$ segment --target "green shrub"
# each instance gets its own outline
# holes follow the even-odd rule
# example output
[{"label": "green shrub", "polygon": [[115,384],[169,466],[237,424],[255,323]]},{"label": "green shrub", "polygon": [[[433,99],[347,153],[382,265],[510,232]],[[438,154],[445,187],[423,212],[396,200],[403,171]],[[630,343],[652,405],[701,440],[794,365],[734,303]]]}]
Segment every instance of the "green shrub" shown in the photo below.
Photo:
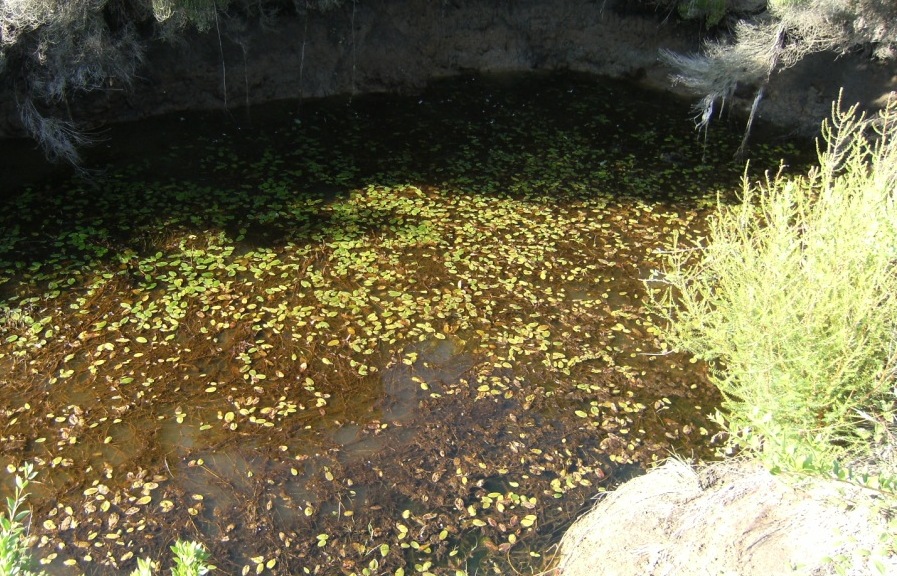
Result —
[{"label": "green shrub", "polygon": [[893,473],[893,406],[897,351],[897,105],[893,101],[874,120],[834,105],[832,122],[823,123],[824,145],[818,152],[819,165],[802,178],[787,178],[780,174],[757,186],[745,182],[742,202],[735,207],[720,205],[711,223],[706,247],[674,247],[667,256],[664,273],[649,283],[654,311],[667,318],[664,337],[674,346],[710,363],[713,383],[724,393],[724,423],[733,443],[753,450],[773,466],[802,470],[829,470],[834,476],[846,476],[837,461],[874,463],[874,473]]}]

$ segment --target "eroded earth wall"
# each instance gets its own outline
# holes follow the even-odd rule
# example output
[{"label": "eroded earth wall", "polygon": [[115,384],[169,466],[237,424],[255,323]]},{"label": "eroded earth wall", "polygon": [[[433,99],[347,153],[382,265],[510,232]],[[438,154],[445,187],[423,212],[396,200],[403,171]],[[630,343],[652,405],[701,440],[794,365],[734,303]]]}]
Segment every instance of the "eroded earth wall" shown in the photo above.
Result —
[{"label": "eroded earth wall", "polygon": [[[622,0],[348,0],[337,9],[303,13],[287,8],[263,18],[221,17],[218,28],[203,34],[192,32],[176,45],[150,41],[146,61],[132,88],[111,85],[107,91],[72,98],[67,106],[74,119],[99,125],[185,109],[235,109],[272,100],[377,91],[414,90],[431,78],[469,70],[510,71],[563,68],[637,80],[651,87],[670,89],[669,70],[658,61],[659,48],[691,52],[699,49],[701,33],[697,25],[679,22],[674,15],[652,12],[633,13]],[[846,86],[845,101],[876,105],[895,84],[894,68],[871,63],[860,55],[842,58],[822,54],[776,77],[761,110],[761,118],[811,132],[826,115],[841,86]],[[12,94],[0,96],[0,136],[18,132]],[[750,101],[749,88],[745,92],[745,103]]]}]

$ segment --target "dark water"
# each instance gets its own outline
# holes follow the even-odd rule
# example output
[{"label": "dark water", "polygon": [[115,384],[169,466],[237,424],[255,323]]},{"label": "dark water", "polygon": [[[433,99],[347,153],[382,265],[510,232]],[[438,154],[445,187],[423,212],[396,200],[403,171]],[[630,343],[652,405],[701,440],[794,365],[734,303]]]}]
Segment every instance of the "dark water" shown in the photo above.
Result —
[{"label": "dark water", "polygon": [[[0,227],[0,403],[3,465],[35,461],[41,484],[34,489],[34,532],[50,573],[115,574],[133,569],[138,556],[164,559],[175,538],[199,540],[209,548],[221,573],[344,574],[534,572],[550,567],[551,546],[592,495],[672,452],[710,458],[713,427],[707,417],[719,403],[699,364],[664,350],[644,309],[644,279],[662,264],[660,252],[676,233],[682,242],[699,242],[711,207],[734,198],[745,166],[731,159],[741,134],[720,126],[705,140],[691,128],[687,103],[602,78],[567,73],[448,78],[415,97],[386,95],[271,104],[248,112],[185,114],[109,129],[107,142],[87,153],[87,178],[22,171],[8,177]],[[751,166],[758,171],[801,159],[793,145],[756,144]]]}]

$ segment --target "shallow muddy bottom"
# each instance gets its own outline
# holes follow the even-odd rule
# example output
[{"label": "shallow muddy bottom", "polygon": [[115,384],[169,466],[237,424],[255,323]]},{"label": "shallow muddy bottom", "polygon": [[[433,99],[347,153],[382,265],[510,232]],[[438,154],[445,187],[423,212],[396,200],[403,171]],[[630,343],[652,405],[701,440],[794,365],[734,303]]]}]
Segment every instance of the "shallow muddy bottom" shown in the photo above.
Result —
[{"label": "shallow muddy bottom", "polygon": [[[706,416],[719,404],[699,364],[664,350],[643,307],[644,285],[674,234],[685,244],[699,242],[708,210],[737,191],[744,166],[731,160],[740,134],[719,129],[705,146],[688,121],[688,104],[599,77],[555,74],[441,80],[419,97],[379,96],[272,105],[251,110],[251,122],[202,113],[113,128],[107,148],[90,152],[91,177],[36,183],[4,203],[0,228],[0,370],[3,465],[35,461],[41,484],[34,490],[36,551],[52,574],[116,574],[133,568],[138,557],[164,558],[175,538],[205,543],[222,573],[349,574],[536,572],[550,565],[549,549],[592,495],[670,453],[708,457],[713,429]],[[759,170],[799,160],[795,148],[763,145],[751,162]]]}]

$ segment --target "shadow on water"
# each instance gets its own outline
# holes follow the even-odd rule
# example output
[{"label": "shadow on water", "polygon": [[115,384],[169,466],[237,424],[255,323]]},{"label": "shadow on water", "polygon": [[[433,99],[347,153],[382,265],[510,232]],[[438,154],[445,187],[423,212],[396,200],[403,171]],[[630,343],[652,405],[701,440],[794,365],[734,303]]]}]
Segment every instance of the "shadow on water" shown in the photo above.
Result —
[{"label": "shadow on water", "polygon": [[[699,243],[708,210],[736,193],[743,166],[730,161],[739,134],[720,130],[706,151],[686,120],[688,104],[609,80],[568,73],[467,77],[438,81],[417,97],[380,95],[302,103],[282,102],[252,110],[253,126],[224,125],[216,113],[188,113],[110,129],[108,142],[86,154],[91,179],[49,177],[3,199],[0,235],[0,408],[9,423],[2,432],[2,464],[36,461],[42,484],[35,492],[40,554],[54,574],[111,574],[132,568],[138,556],[160,558],[177,537],[204,541],[223,573],[328,573],[540,570],[547,565],[546,551],[597,490],[613,485],[672,451],[708,458],[713,427],[706,415],[720,402],[701,368],[680,355],[660,353],[652,318],[645,313],[643,279],[661,265],[659,251],[675,233],[686,243]],[[760,147],[752,164],[760,169],[800,157],[793,147]]]},{"label": "shadow on water", "polygon": [[[733,160],[731,131],[711,132],[706,148],[687,122],[688,103],[667,94],[644,92],[624,82],[585,75],[544,74],[477,76],[435,82],[419,96],[372,95],[304,103],[301,110],[295,102],[273,103],[252,111],[253,126],[242,126],[218,112],[186,112],[109,128],[102,143],[85,151],[86,175],[67,181],[64,166],[51,170],[22,142],[6,143],[11,167],[20,160],[50,174],[31,180],[21,174],[5,183],[3,228],[20,230],[0,252],[6,259],[25,263],[51,255],[68,240],[89,254],[116,262],[132,251],[142,254],[168,248],[180,233],[200,233],[222,228],[249,248],[282,246],[288,238],[312,239],[331,222],[330,217],[301,210],[307,203],[328,202],[366,185],[394,186],[409,183],[420,187],[453,185],[458,194],[514,196],[524,201],[568,201],[570,190],[560,190],[576,178],[585,195],[596,187],[613,189],[614,196],[664,199],[684,207],[703,197],[709,186],[737,187],[744,165]],[[372,207],[345,223],[375,233],[390,222],[389,214]],[[766,169],[781,153],[760,145],[756,160]],[[539,182],[539,172],[559,169],[567,179]],[[536,137],[552,146],[534,151],[530,146]],[[689,166],[689,183],[676,182]]]}]

